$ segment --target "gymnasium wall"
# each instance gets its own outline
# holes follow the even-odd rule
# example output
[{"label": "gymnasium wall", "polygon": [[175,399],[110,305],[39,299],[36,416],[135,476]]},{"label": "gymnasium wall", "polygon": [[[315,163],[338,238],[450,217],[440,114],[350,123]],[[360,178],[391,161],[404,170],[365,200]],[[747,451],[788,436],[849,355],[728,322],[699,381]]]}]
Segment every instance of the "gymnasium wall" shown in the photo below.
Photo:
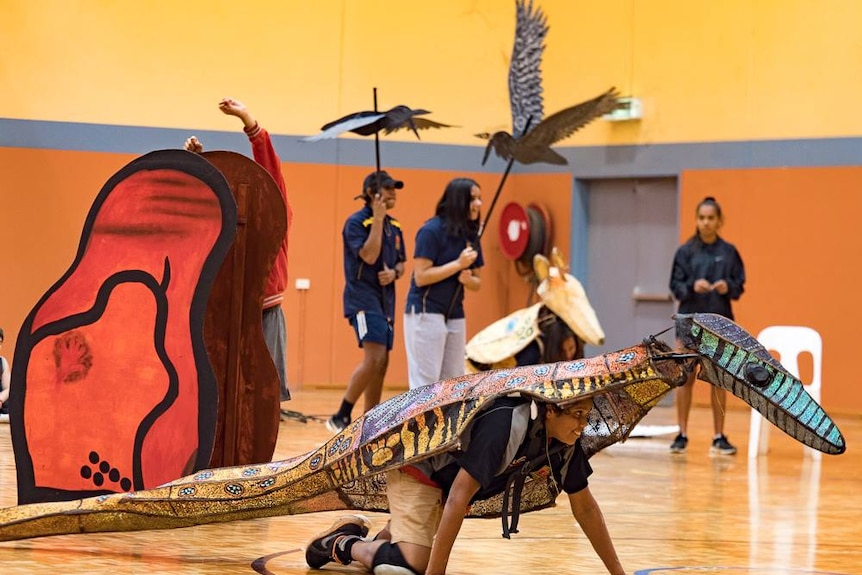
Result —
[{"label": "gymnasium wall", "polygon": [[[374,160],[371,140],[351,136],[317,145],[297,142],[327,121],[371,106],[374,87],[382,110],[399,103],[432,110],[430,117],[455,127],[423,133],[421,143],[405,132],[384,137],[383,166],[407,182],[394,212],[407,229],[408,249],[448,179],[466,174],[480,181],[487,207],[505,165],[497,157],[481,166],[482,144],[473,133],[511,128],[506,75],[514,30],[514,2],[507,0],[454,0],[450,2],[383,0],[259,1],[242,6],[221,0],[119,2],[112,0],[0,0],[3,103],[0,113],[0,208],[4,236],[0,320],[7,333],[4,355],[12,358],[17,330],[29,310],[74,259],[83,220],[102,184],[129,160],[154,149],[177,147],[193,132],[210,148],[249,152],[236,119],[221,116],[215,104],[226,95],[243,100],[276,138],[296,215],[291,237],[290,277],[311,279],[309,292],[288,291],[285,307],[289,325],[290,378],[295,384],[343,386],[360,356],[341,312],[341,223],[359,204],[351,199]],[[772,323],[804,323],[822,330],[826,347],[824,405],[831,410],[862,414],[862,391],[836,374],[852,370],[853,268],[862,242],[850,219],[858,202],[862,115],[849,112],[848,100],[862,84],[862,76],[852,73],[862,59],[862,5],[854,0],[729,0],[721,3],[680,0],[537,0],[551,24],[543,65],[545,115],[614,87],[643,101],[641,122],[595,122],[559,145],[570,165],[514,167],[484,242],[487,257],[482,292],[467,295],[469,334],[526,302],[529,289],[499,252],[495,219],[505,201],[540,202],[551,208],[557,245],[568,246],[573,178],[680,175],[680,239],[691,235],[695,202],[708,193],[721,199],[728,217],[725,235],[740,248],[749,272],[748,291],[738,305],[738,320],[753,332]],[[406,372],[400,334],[386,385],[404,387]]]}]

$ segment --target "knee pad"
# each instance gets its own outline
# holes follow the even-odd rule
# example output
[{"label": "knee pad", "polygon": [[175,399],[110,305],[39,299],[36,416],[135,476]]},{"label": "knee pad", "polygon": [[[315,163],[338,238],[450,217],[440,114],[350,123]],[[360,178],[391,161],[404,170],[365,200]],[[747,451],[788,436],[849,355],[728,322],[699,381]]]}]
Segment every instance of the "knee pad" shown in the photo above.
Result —
[{"label": "knee pad", "polygon": [[397,544],[387,542],[382,544],[375,554],[372,563],[372,571],[374,575],[423,575],[417,571],[406,561]]}]

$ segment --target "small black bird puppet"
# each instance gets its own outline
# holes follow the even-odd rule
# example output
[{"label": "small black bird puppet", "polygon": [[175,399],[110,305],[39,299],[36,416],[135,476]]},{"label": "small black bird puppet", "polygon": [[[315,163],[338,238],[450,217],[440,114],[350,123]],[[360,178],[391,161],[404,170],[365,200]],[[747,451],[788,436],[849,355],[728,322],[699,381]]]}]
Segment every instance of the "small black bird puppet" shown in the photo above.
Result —
[{"label": "small black bird puppet", "polygon": [[418,139],[421,139],[417,131],[432,128],[444,128],[452,126],[421,117],[431,112],[423,109],[412,109],[404,105],[398,105],[385,112],[363,111],[353,113],[328,123],[321,127],[321,133],[302,139],[309,142],[335,138],[341,134],[348,131],[364,136],[374,135],[382,130],[386,134],[403,129],[411,129]]},{"label": "small black bird puppet", "polygon": [[526,164],[541,162],[555,164],[567,164],[566,159],[550,148],[551,145],[569,136],[595,119],[620,107],[617,91],[613,88],[592,99],[557,112],[543,120],[542,80],[540,67],[545,38],[549,29],[545,15],[539,7],[534,8],[532,1],[517,0],[516,5],[516,22],[515,39],[509,72],[509,88],[513,130],[512,134],[503,131],[475,134],[479,138],[488,140],[482,162],[484,166],[492,148],[500,158]]}]

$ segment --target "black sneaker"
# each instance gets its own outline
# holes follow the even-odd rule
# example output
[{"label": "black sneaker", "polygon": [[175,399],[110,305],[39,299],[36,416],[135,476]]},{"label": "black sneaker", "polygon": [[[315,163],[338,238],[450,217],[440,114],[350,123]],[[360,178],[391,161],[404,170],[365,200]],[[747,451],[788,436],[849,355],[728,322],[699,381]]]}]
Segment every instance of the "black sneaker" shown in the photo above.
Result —
[{"label": "black sneaker", "polygon": [[326,421],[325,425],[328,430],[333,433],[340,433],[344,429],[350,424],[350,420],[334,415]]},{"label": "black sneaker", "polygon": [[360,539],[368,534],[370,527],[370,521],[362,515],[351,515],[342,517],[335,522],[328,530],[318,535],[308,545],[306,549],[306,561],[309,566],[315,569],[319,569],[328,563],[334,561],[342,565],[347,565],[351,563],[351,559],[345,545],[351,540]]},{"label": "black sneaker", "polygon": [[681,434],[678,434],[670,447],[670,453],[685,453],[687,447],[688,439],[687,437]]},{"label": "black sneaker", "polygon": [[713,440],[710,453],[714,455],[733,455],[737,453],[737,448],[730,444],[725,435],[722,434]]}]

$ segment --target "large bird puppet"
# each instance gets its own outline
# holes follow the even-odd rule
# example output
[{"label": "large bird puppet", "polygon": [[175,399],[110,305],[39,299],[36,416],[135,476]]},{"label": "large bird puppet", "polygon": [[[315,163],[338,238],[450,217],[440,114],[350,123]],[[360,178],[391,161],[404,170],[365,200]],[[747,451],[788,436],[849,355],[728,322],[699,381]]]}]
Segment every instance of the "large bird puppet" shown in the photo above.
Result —
[{"label": "large bird puppet", "polygon": [[523,164],[542,163],[563,165],[568,163],[563,156],[551,149],[552,145],[568,137],[597,118],[613,111],[621,106],[616,89],[612,88],[594,98],[561,110],[545,118],[543,108],[541,64],[545,38],[549,29],[546,17],[540,8],[534,8],[532,1],[518,0],[516,4],[516,21],[515,38],[510,64],[508,80],[513,132],[480,133],[475,136],[488,141],[482,161],[484,166],[492,149],[501,158]]},{"label": "large bird puppet", "polygon": [[[783,368],[752,336],[727,318],[711,314],[676,315],[676,328],[684,349],[674,351],[653,336],[632,347],[588,359],[484,372],[443,381],[408,391],[375,407],[316,450],[287,460],[259,465],[206,470],[153,489],[65,502],[24,505],[0,510],[0,541],[64,534],[173,528],[244,519],[343,509],[378,511],[387,510],[384,472],[459,447],[459,438],[474,418],[500,396],[517,394],[535,401],[564,406],[585,398],[593,397],[593,406],[581,442],[588,456],[625,438],[643,416],[700,364],[701,378],[736,395],[797,441],[831,455],[845,452],[844,438],[826,412],[807,393],[799,380]],[[553,505],[559,492],[546,469],[538,467],[526,481],[518,508],[521,513]],[[472,503],[469,516],[501,516],[502,504],[498,497]]]}]

